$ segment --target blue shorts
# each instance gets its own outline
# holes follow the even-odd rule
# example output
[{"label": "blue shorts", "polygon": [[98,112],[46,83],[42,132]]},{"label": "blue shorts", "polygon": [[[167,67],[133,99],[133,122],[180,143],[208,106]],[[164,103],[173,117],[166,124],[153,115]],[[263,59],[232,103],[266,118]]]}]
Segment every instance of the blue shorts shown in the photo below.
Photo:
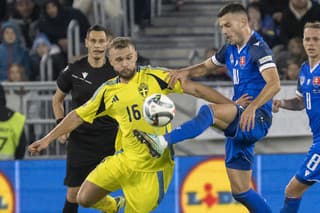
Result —
[{"label": "blue shorts", "polygon": [[[296,175],[296,179],[305,184],[310,185],[314,184],[316,182],[320,182],[320,136],[318,139],[317,137],[317,142],[312,145],[302,165],[298,171]],[[314,142],[316,141],[314,138]]]},{"label": "blue shorts", "polygon": [[240,118],[241,115],[244,110],[238,106],[238,113],[236,117],[232,123],[224,130],[225,136],[227,137],[226,144],[226,167],[229,168],[243,170],[250,170],[252,169],[254,154],[254,144],[261,139],[266,136],[270,127],[272,122],[272,118],[265,110],[260,108],[256,110],[255,121],[255,127],[249,131],[242,131],[239,126]]}]

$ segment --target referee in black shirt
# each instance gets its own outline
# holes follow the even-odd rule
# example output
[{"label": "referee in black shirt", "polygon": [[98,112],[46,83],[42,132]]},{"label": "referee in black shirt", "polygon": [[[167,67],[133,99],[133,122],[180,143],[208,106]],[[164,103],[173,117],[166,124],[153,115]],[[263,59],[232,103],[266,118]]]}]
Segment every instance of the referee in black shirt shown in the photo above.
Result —
[{"label": "referee in black shirt", "polygon": [[[92,97],[96,89],[104,82],[116,76],[116,75],[106,56],[107,45],[112,40],[112,34],[103,27],[95,25],[88,29],[85,41],[86,48],[88,49],[88,55],[85,57],[67,66],[57,79],[57,89],[53,99],[53,109],[57,124],[63,119],[65,113],[63,103],[67,93],[71,92],[72,100],[72,109],[79,107]],[[118,128],[117,122],[109,117],[106,116],[96,119],[92,125],[85,123],[70,133],[69,137],[65,135],[59,138],[60,142],[65,143],[68,137],[67,152],[67,158],[66,175],[64,183],[68,188],[63,213],[78,213],[78,206],[76,197],[82,182],[84,181],[87,176],[105,156],[113,155],[115,151],[115,140]]]}]

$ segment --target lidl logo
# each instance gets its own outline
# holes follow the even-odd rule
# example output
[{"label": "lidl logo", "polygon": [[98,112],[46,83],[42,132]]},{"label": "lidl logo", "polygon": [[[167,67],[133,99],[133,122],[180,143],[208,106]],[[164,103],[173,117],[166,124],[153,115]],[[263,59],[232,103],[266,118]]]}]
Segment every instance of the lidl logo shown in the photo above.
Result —
[{"label": "lidl logo", "polygon": [[5,175],[0,172],[0,213],[14,213],[15,204],[14,193],[13,188],[11,184]]},{"label": "lidl logo", "polygon": [[[227,175],[225,165],[224,159],[220,158],[212,158],[201,162],[192,168],[183,181],[180,192],[180,206],[181,212],[186,213],[212,213],[230,213],[228,212],[246,213],[249,211],[239,203],[233,199],[230,186]],[[255,185],[252,183],[253,187]]]}]

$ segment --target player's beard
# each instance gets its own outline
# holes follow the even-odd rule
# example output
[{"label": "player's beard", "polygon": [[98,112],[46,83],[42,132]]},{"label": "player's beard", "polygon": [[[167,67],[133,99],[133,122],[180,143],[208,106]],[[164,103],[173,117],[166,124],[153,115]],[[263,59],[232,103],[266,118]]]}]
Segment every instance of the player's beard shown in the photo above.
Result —
[{"label": "player's beard", "polygon": [[135,72],[135,69],[125,69],[119,72],[118,71],[118,75],[120,76],[120,78],[127,80],[128,80],[132,79],[135,74],[136,70]]}]

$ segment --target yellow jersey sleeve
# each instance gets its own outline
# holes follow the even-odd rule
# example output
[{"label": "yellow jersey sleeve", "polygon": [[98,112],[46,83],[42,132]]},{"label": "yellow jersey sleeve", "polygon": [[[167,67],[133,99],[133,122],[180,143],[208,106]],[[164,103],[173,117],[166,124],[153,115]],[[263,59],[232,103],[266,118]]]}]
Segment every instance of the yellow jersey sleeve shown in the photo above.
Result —
[{"label": "yellow jersey sleeve", "polygon": [[103,84],[103,85],[99,87],[91,98],[84,104],[76,109],[75,110],[75,111],[82,120],[89,123],[93,123],[94,119],[98,117],[103,116],[108,114],[107,110],[105,108],[104,100],[107,89],[106,85]]},{"label": "yellow jersey sleeve", "polygon": [[171,93],[183,93],[183,90],[180,81],[177,81],[173,88],[170,88],[168,84],[169,80],[169,77],[168,77],[170,70],[169,72],[166,68],[158,67],[145,67],[146,71],[149,75],[152,75],[158,79],[158,82],[160,86],[166,94]]}]

